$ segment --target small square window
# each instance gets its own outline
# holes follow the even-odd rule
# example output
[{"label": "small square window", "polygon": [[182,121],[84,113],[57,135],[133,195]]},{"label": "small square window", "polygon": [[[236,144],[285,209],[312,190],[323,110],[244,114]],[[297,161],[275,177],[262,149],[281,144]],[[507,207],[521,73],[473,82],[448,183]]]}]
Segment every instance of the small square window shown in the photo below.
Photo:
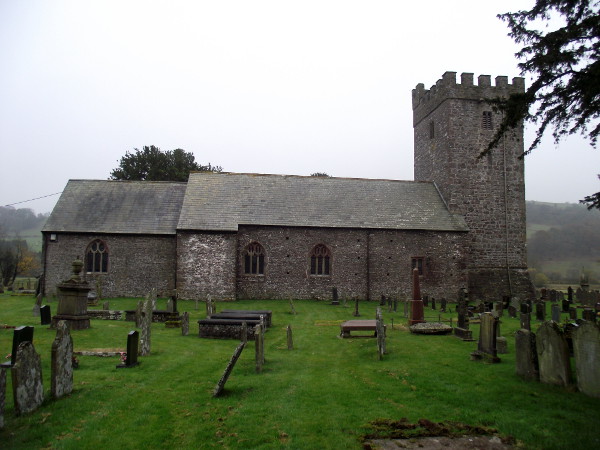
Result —
[{"label": "small square window", "polygon": [[49,240],[52,242],[56,242],[57,240],[57,234],[53,233],[51,233],[49,237]]}]

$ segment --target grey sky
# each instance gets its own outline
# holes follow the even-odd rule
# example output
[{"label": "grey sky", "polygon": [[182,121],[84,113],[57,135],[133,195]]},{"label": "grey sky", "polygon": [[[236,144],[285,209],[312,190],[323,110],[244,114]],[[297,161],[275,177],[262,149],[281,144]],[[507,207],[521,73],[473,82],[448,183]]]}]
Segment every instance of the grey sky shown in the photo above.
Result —
[{"label": "grey sky", "polygon": [[[0,206],[62,191],[68,179],[106,179],[127,150],[153,144],[164,150],[182,148],[195,154],[197,162],[221,165],[227,171],[307,175],[319,171],[342,177],[413,179],[413,147],[411,91],[421,81],[428,89],[446,70],[492,75],[519,76],[514,55],[518,49],[495,14],[529,7],[532,1],[518,0],[490,1],[472,0],[403,2],[399,1],[124,1],[0,0],[0,145],[2,168]],[[550,138],[526,160],[527,200],[573,203],[599,189],[600,154],[577,136],[555,148]],[[41,212],[50,211],[59,196],[17,205]]]}]

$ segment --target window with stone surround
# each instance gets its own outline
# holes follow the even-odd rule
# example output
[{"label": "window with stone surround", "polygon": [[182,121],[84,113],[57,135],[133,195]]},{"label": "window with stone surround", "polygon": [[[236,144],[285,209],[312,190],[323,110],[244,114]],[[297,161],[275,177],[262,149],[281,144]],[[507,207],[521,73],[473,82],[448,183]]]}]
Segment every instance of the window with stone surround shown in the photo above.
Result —
[{"label": "window with stone surround", "polygon": [[310,256],[310,271],[311,275],[318,276],[330,276],[331,258],[331,254],[329,250],[326,246],[322,244],[317,244],[312,250]]},{"label": "window with stone surround", "polygon": [[488,130],[489,130],[493,129],[492,112],[493,111],[483,111],[482,118],[482,128]]},{"label": "window with stone surround", "polygon": [[253,242],[246,247],[243,254],[244,260],[244,275],[251,275],[260,276],[264,275],[265,261],[265,253],[263,248],[258,242]]},{"label": "window with stone surround", "polygon": [[424,257],[420,257],[416,256],[411,258],[411,270],[413,270],[416,268],[418,269],[419,275],[423,276],[424,272]]},{"label": "window with stone surround", "polygon": [[101,240],[98,239],[91,242],[88,246],[86,252],[86,273],[104,273],[108,272],[109,254],[107,245]]}]

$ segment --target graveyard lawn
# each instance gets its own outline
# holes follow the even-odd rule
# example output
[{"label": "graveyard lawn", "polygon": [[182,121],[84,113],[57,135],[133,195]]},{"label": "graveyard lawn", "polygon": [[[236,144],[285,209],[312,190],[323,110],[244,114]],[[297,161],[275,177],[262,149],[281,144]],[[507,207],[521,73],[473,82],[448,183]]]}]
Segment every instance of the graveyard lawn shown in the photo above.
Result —
[{"label": "graveyard lawn", "polygon": [[[519,328],[519,319],[502,317],[501,332],[508,340],[509,354],[502,354],[500,364],[470,361],[469,356],[477,347],[477,342],[465,342],[451,335],[431,336],[410,334],[401,303],[396,313],[383,308],[387,354],[379,361],[376,338],[339,338],[340,323],[353,319],[354,305],[337,306],[315,301],[294,301],[295,314],[291,314],[289,301],[242,301],[217,305],[217,311],[227,308],[273,310],[272,325],[265,334],[265,362],[261,373],[256,373],[253,340],[248,341],[219,398],[211,395],[239,341],[198,338],[197,320],[205,318],[205,304],[179,300],[177,310],[190,312],[190,334],[183,337],[180,328],[166,328],[164,323],[152,323],[151,355],[139,357],[138,367],[118,369],[119,357],[78,356],[80,366],[74,373],[73,394],[57,400],[50,399],[50,353],[56,331],[39,325],[40,317],[32,317],[33,297],[0,296],[0,350],[3,358],[11,350],[13,329],[1,325],[35,325],[33,344],[41,356],[45,401],[34,413],[15,417],[10,373],[6,384],[5,428],[0,431],[1,448],[16,448],[362,448],[361,437],[369,434],[372,421],[405,419],[416,424],[421,418],[434,422],[452,422],[497,429],[502,436],[513,436],[523,448],[600,448],[600,401],[570,389],[524,380],[515,375],[514,332]],[[125,352],[128,332],[135,329],[134,321],[91,320],[91,328],[71,332],[75,351],[101,349]],[[138,299],[110,299],[111,309],[134,310]],[[374,319],[378,302],[360,302],[361,318]],[[425,320],[436,321],[457,316],[425,308]],[[293,330],[293,350],[288,350],[287,325]],[[159,299],[157,309],[166,309],[166,300]],[[475,340],[478,336],[478,325],[471,325]],[[51,301],[52,314],[56,312],[57,301]],[[538,324],[532,320],[532,330],[536,332]]]}]

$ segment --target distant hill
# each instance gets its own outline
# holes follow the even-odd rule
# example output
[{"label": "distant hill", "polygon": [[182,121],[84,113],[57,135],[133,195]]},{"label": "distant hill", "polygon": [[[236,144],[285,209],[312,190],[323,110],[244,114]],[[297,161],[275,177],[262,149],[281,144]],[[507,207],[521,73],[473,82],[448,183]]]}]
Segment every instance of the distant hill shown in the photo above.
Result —
[{"label": "distant hill", "polygon": [[36,215],[32,210],[27,208],[17,209],[10,207],[0,207],[0,239],[12,240],[17,238],[26,240],[30,250],[36,252],[40,252],[42,248],[42,243],[41,230],[50,213]]},{"label": "distant hill", "polygon": [[588,210],[584,205],[564,203],[563,204],[528,201],[526,205],[527,213],[527,229],[528,263],[532,274],[541,273],[552,283],[560,283],[577,284],[583,269],[590,277],[590,282],[597,283],[600,279],[600,210]]}]

